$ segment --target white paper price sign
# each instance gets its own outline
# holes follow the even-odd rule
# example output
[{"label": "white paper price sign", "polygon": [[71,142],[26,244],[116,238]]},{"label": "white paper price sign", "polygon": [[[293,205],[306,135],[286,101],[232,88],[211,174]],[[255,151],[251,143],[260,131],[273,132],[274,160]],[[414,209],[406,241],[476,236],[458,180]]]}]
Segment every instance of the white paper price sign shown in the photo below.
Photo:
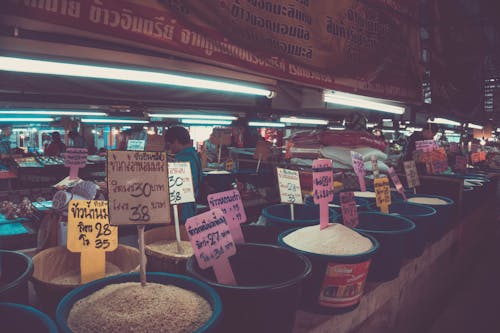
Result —
[{"label": "white paper price sign", "polygon": [[145,140],[128,140],[127,145],[127,150],[132,151],[144,151],[145,146],[146,142]]},{"label": "white paper price sign", "polygon": [[170,210],[166,153],[161,152],[108,151],[107,164],[110,225],[131,224],[141,225],[157,223],[162,224],[170,223]]},{"label": "white paper price sign", "polygon": [[303,204],[300,182],[299,173],[298,171],[281,168],[277,168],[278,182],[280,195],[282,203],[297,204]]},{"label": "white paper price sign", "polygon": [[406,175],[408,187],[411,188],[415,188],[415,187],[420,185],[419,175],[418,174],[415,162],[414,160],[409,160],[411,161],[405,161],[404,164],[405,175]]},{"label": "white paper price sign", "polygon": [[195,201],[192,177],[191,171],[191,167],[189,162],[168,162],[168,173],[170,197],[170,203],[173,205]]}]

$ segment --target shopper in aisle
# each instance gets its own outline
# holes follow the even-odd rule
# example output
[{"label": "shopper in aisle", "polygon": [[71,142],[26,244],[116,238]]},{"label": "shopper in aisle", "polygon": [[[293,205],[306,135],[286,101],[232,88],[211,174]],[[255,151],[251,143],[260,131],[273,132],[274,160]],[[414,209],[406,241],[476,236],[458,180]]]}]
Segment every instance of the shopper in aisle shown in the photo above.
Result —
[{"label": "shopper in aisle", "polygon": [[[439,128],[436,124],[429,124],[428,128],[424,128],[421,132],[416,131],[408,138],[407,143],[403,157],[403,161],[408,161],[413,159],[413,153],[416,149],[416,141],[428,140],[432,140],[436,134]],[[421,163],[416,163],[417,168],[420,174],[427,173],[425,164]]]},{"label": "shopper in aisle", "polygon": [[76,129],[71,130],[68,135],[70,140],[69,146],[71,147],[82,148],[87,148],[87,146],[84,137],[82,136],[78,133],[78,129],[74,128]]},{"label": "shopper in aisle", "polygon": [[45,156],[59,156],[66,150],[66,146],[61,140],[60,133],[58,132],[53,132],[51,136],[52,136],[52,138],[50,144],[45,148],[44,153]]},{"label": "shopper in aisle", "polygon": [[[180,162],[190,162],[191,170],[192,175],[195,198],[197,198],[202,177],[202,167],[200,158],[192,143],[189,132],[186,128],[179,126],[175,126],[168,129],[165,134],[165,139],[166,149],[168,153],[175,154],[175,161]],[[196,215],[196,203],[185,203],[180,205],[180,220],[183,224],[189,217]]]}]

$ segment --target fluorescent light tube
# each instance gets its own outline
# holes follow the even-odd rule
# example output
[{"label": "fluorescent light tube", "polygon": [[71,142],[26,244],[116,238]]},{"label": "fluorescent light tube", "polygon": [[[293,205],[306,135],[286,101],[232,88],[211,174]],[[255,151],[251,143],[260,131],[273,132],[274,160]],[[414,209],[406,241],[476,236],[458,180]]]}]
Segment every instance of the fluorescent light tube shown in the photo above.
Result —
[{"label": "fluorescent light tube", "polygon": [[409,131],[416,131],[418,132],[423,131],[423,128],[419,127],[407,127],[406,130]]},{"label": "fluorescent light tube", "polygon": [[434,120],[430,120],[430,119],[426,122],[430,123],[441,124],[445,125],[460,126],[460,124],[459,122],[444,118],[434,118]]},{"label": "fluorescent light tube", "polygon": [[333,92],[331,93],[325,93],[324,98],[324,102],[330,103],[362,108],[395,114],[404,114],[405,108],[401,106],[393,105],[385,103],[371,101],[357,95],[338,92]]},{"label": "fluorescent light tube", "polygon": [[81,116],[106,116],[109,114],[102,112],[83,111],[57,110],[17,110],[13,109],[11,110],[0,110],[0,115],[4,114],[15,115],[49,115],[53,116],[58,115]]},{"label": "fluorescent light tube", "polygon": [[328,128],[328,129],[333,130],[345,130],[345,127],[335,126],[331,126],[329,127]]},{"label": "fluorescent light tube", "polygon": [[306,118],[288,117],[281,117],[279,122],[288,123],[308,124],[319,125],[327,125],[328,121],[327,120],[319,119]]},{"label": "fluorescent light tube", "polygon": [[445,134],[455,134],[455,131],[451,130],[445,130]]},{"label": "fluorescent light tube", "polygon": [[2,117],[1,119],[0,117],[0,122],[49,122],[54,121],[54,118],[36,118],[38,117],[32,118],[24,118],[6,117]]},{"label": "fluorescent light tube", "polygon": [[147,123],[149,122],[145,120],[133,119],[128,119],[108,118],[104,119],[98,118],[83,118],[80,122],[87,123],[131,123],[142,124]]},{"label": "fluorescent light tube", "polygon": [[234,116],[212,115],[204,115],[176,114],[159,114],[149,113],[150,118],[151,117],[168,118],[180,119],[178,118],[187,119],[198,119],[219,120],[235,120],[238,118]]},{"label": "fluorescent light tube", "polygon": [[277,122],[266,122],[250,121],[248,124],[248,126],[253,127],[278,127],[280,128],[285,127],[285,124]]},{"label": "fluorescent light tube", "polygon": [[482,130],[483,128],[483,126],[474,124],[472,123],[468,123],[468,128],[477,129]]},{"label": "fluorescent light tube", "polygon": [[201,119],[181,119],[181,122],[184,124],[203,125],[231,125],[232,121],[226,120],[219,120]]},{"label": "fluorescent light tube", "polygon": [[378,123],[367,123],[367,128],[374,128],[377,124]]},{"label": "fluorescent light tube", "polygon": [[92,65],[84,65],[62,62],[40,60],[0,56],[0,70],[29,73],[70,76],[101,79],[108,79],[140,83],[148,83],[172,86],[177,86],[220,91],[272,97],[273,93],[271,90],[255,87],[250,85],[231,83],[218,80],[196,78],[177,74],[170,74],[148,70],[125,69],[117,67],[98,66]]}]

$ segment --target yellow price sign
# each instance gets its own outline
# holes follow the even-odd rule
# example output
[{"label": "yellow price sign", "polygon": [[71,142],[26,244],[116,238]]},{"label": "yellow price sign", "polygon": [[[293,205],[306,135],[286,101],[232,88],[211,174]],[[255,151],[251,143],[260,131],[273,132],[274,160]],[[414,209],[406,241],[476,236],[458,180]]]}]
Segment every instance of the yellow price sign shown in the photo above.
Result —
[{"label": "yellow price sign", "polygon": [[378,178],[374,179],[374,187],[376,195],[376,205],[380,208],[381,212],[385,213],[389,213],[389,206],[391,203],[391,196],[389,183],[389,179],[387,177]]},{"label": "yellow price sign", "polygon": [[105,276],[105,252],[112,251],[116,249],[118,245],[118,227],[109,225],[108,208],[108,201],[86,200],[71,200],[68,206],[68,218],[67,247],[69,251],[81,253],[80,261],[81,277],[81,282],[86,283]]},{"label": "yellow price sign", "polygon": [[233,169],[234,165],[233,160],[227,160],[225,164],[225,167],[226,171],[231,171],[229,172],[233,171]]}]

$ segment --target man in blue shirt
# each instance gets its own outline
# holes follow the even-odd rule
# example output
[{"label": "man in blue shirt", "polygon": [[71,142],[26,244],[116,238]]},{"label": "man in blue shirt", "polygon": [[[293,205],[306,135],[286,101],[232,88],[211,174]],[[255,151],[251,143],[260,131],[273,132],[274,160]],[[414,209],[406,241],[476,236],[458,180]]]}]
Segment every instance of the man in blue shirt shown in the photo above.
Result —
[{"label": "man in blue shirt", "polygon": [[[194,194],[195,198],[197,198],[202,176],[202,167],[200,158],[191,141],[190,135],[186,128],[179,126],[175,126],[168,129],[165,134],[165,140],[167,152],[175,154],[175,162],[188,162],[190,163],[193,182]],[[179,217],[181,223],[185,223],[186,219],[195,215],[196,215],[196,203],[185,203],[180,205],[180,212]]]}]

